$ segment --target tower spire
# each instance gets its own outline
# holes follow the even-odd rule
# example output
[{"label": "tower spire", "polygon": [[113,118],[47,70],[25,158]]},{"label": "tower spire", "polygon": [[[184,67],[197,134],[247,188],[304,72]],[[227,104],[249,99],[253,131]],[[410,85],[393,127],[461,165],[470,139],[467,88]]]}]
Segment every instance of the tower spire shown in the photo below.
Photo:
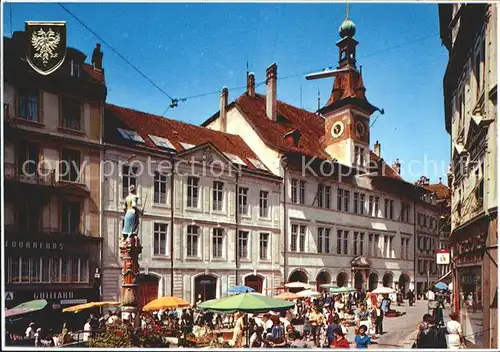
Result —
[{"label": "tower spire", "polygon": [[346,14],[345,19],[347,20],[349,17],[349,4],[350,3],[346,2]]}]

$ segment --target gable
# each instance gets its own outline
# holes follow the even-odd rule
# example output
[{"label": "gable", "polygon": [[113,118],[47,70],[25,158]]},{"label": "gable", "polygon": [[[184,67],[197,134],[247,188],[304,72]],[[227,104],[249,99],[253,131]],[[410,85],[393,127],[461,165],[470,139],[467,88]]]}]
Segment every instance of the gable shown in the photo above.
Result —
[{"label": "gable", "polygon": [[[179,158],[196,164],[203,165],[210,167],[205,171],[209,172],[213,169],[214,171],[219,169],[228,170],[235,167],[234,163],[222,152],[221,152],[210,143],[205,144],[189,149],[182,153],[178,154]],[[244,165],[247,164],[243,161]]]}]

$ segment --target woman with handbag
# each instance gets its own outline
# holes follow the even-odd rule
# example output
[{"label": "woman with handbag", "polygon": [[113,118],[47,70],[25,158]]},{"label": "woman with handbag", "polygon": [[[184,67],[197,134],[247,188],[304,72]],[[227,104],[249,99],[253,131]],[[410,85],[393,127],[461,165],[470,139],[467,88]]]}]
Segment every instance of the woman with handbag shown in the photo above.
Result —
[{"label": "woman with handbag", "polygon": [[462,331],[462,327],[459,321],[459,314],[456,312],[452,312],[449,316],[451,320],[447,322],[446,326],[448,334],[446,335],[447,349],[460,349],[465,347],[465,340]]}]

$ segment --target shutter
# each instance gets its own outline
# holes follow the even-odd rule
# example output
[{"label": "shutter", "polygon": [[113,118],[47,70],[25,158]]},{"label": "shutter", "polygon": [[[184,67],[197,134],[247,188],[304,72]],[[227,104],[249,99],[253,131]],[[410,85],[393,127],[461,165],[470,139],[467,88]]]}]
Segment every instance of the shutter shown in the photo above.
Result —
[{"label": "shutter", "polygon": [[230,216],[233,217],[235,216],[235,207],[236,203],[235,202],[237,198],[237,194],[235,192],[235,188],[236,188],[234,184],[228,184],[227,200],[228,206],[230,210]]}]

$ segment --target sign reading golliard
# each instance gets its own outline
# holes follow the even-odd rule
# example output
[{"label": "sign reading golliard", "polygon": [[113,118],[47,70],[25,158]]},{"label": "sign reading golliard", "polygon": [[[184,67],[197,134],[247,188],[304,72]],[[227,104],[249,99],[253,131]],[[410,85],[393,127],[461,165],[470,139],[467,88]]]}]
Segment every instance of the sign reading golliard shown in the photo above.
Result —
[{"label": "sign reading golliard", "polygon": [[64,62],[66,55],[67,42],[66,38],[66,22],[44,22],[26,21],[27,44],[26,59],[30,66],[38,73],[44,75],[48,75],[56,71]]}]

